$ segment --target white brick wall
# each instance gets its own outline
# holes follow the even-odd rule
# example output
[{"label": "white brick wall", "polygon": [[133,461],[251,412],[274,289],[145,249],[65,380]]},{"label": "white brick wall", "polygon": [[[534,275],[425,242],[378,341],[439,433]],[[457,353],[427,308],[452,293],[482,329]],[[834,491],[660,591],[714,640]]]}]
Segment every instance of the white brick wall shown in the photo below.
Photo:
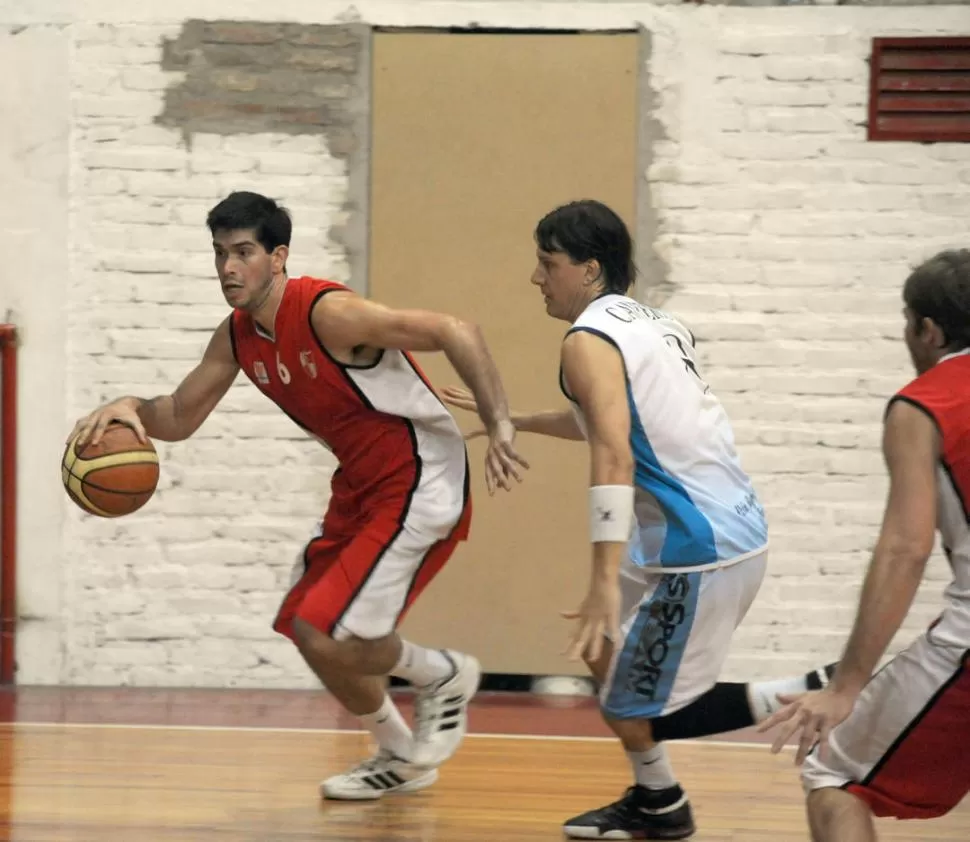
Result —
[{"label": "white brick wall", "polygon": [[[970,222],[970,145],[927,145],[865,142],[869,39],[876,35],[953,33],[966,30],[964,13],[953,8],[874,9],[709,9],[680,16],[675,37],[657,39],[653,63],[668,140],[659,144],[649,176],[661,227],[657,246],[669,261],[677,291],[665,304],[694,324],[707,376],[735,419],[742,456],[767,504],[773,549],[768,578],[732,649],[728,675],[773,674],[838,655],[854,612],[861,578],[877,533],[886,487],[879,446],[884,400],[912,375],[901,337],[900,288],[910,266],[940,248],[967,245]],[[906,627],[893,644],[896,649],[934,617],[949,567],[937,555]],[[686,43],[690,61],[680,58]]]},{"label": "white brick wall", "polygon": [[[345,255],[329,240],[329,227],[342,222],[348,179],[344,163],[331,157],[323,139],[282,135],[194,136],[187,151],[178,132],[153,125],[169,75],[160,70],[161,40],[177,36],[178,25],[76,25],[72,75],[75,110],[74,254],[69,351],[72,413],[81,413],[105,399],[127,392],[147,396],[169,391],[194,364],[226,309],[214,273],[205,216],[210,207],[232,189],[253,189],[279,198],[294,214],[292,273],[310,272],[349,281]],[[73,631],[64,680],[79,683],[266,685],[310,682],[291,646],[268,628],[301,541],[325,506],[330,463],[325,450],[310,442],[242,377],[217,411],[189,442],[158,445],[166,470],[151,508],[118,522],[83,517],[71,506],[66,542],[80,549],[66,571]]]},{"label": "white brick wall", "polygon": [[[698,334],[706,375],[732,412],[740,446],[770,512],[773,548],[770,577],[736,640],[728,672],[731,677],[780,674],[836,656],[847,631],[867,555],[876,535],[886,485],[877,446],[884,400],[911,375],[900,335],[899,288],[909,266],[941,247],[965,244],[970,204],[970,145],[867,144],[864,140],[868,42],[873,35],[965,32],[965,11],[959,7],[775,9],[599,2],[397,2],[281,0],[273,6],[200,0],[135,5],[114,0],[87,0],[80,24],[63,3],[15,5],[0,0],[0,21],[70,22],[73,111],[68,364],[68,421],[104,398],[128,391],[152,395],[175,384],[196,358],[225,309],[212,272],[203,220],[206,209],[232,187],[251,187],[285,199],[297,219],[292,270],[347,278],[347,258],[328,236],[347,195],[347,173],[321,141],[279,136],[195,137],[189,152],[176,132],[153,126],[167,78],[159,69],[159,38],[174,35],[182,18],[284,19],[323,23],[357,19],[378,24],[617,28],[642,24],[654,34],[650,70],[666,138],[656,145],[646,179],[659,220],[657,248],[668,262],[676,292],[663,304],[685,316]],[[191,441],[159,447],[167,470],[151,509],[120,521],[83,520],[69,505],[63,541],[63,667],[31,672],[36,680],[95,683],[297,686],[312,684],[296,655],[268,629],[298,547],[325,502],[326,456],[248,385],[240,384]],[[937,607],[945,569],[938,557],[902,638],[922,627]]]}]

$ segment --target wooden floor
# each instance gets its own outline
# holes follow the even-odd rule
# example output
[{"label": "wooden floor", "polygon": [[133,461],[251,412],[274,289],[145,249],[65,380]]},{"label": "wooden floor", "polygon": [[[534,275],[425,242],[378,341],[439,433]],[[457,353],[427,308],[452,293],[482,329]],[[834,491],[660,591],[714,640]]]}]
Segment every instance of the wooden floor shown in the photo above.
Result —
[{"label": "wooden floor", "polygon": [[[0,725],[0,839],[21,842],[178,842],[221,840],[236,842],[472,842],[534,842],[561,839],[560,824],[570,816],[615,798],[628,783],[628,767],[615,742],[595,736],[549,735],[550,722],[588,722],[573,731],[594,731],[595,709],[587,702],[549,704],[498,695],[478,702],[473,722],[508,723],[545,722],[546,735],[482,733],[488,726],[471,735],[431,789],[370,804],[320,802],[317,781],[354,763],[368,752],[367,736],[347,729],[353,721],[321,729],[285,722],[280,728],[242,726],[240,691],[207,692],[207,706],[189,706],[175,717],[173,696],[155,723],[119,724],[79,721],[84,699],[61,703],[60,714],[40,723],[38,700],[5,707],[7,723]],[[800,790],[790,754],[772,757],[764,744],[702,741],[670,745],[674,765],[694,804],[699,842],[778,842],[807,839]],[[931,822],[881,823],[883,841],[970,840],[970,802],[947,818]],[[100,708],[100,718],[131,719],[136,691],[111,691],[116,704]],[[327,708],[319,694],[276,694],[279,705],[296,698],[299,710]],[[163,720],[212,717],[223,706],[230,727]],[[162,696],[142,695],[142,703]]]}]

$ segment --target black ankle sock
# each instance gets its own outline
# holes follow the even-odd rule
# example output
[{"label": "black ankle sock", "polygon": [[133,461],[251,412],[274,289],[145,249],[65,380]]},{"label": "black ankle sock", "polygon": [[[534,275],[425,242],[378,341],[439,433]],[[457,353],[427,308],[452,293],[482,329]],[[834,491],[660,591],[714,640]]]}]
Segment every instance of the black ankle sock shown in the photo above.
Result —
[{"label": "black ankle sock", "polygon": [[678,785],[659,790],[650,789],[637,784],[634,789],[634,800],[637,806],[646,810],[663,810],[676,804],[685,797],[683,789]]},{"label": "black ankle sock", "polygon": [[811,671],[805,677],[807,686],[809,690],[817,690],[821,689],[829,683],[838,665],[837,663],[831,663],[818,670]]}]

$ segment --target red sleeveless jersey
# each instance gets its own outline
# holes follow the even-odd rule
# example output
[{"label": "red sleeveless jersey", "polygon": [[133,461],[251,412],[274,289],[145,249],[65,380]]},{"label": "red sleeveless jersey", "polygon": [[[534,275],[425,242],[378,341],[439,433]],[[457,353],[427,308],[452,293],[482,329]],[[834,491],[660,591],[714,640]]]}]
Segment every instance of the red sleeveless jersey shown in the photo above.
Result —
[{"label": "red sleeveless jersey", "polygon": [[[311,311],[318,300],[329,292],[350,290],[340,283],[306,277],[288,279],[275,321],[275,337],[265,334],[246,311],[234,310],[229,324],[235,359],[252,382],[296,423],[332,451],[340,464],[333,477],[327,522],[339,530],[374,515],[375,510],[400,510],[402,519],[418,487],[433,484],[443,509],[468,499],[468,477],[466,452],[462,435],[453,417],[434,393],[422,371],[407,352],[385,349],[376,363],[365,366],[344,365],[332,357],[317,338],[311,323]],[[409,519],[434,525],[435,511],[408,514]]]},{"label": "red sleeveless jersey", "polygon": [[959,646],[970,647],[970,349],[946,357],[910,383],[893,397],[892,401],[901,400],[913,404],[933,419],[940,433],[941,449],[939,470],[938,523],[943,545],[953,571],[953,580],[945,592],[948,605],[933,632],[934,637]]}]

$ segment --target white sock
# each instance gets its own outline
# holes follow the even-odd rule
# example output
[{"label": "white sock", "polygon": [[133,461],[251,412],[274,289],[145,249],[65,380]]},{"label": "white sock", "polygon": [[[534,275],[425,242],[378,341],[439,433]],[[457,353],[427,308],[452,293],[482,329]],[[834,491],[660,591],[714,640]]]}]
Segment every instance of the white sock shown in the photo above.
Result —
[{"label": "white sock", "polygon": [[395,666],[391,671],[391,675],[406,680],[418,688],[425,687],[449,678],[455,673],[455,663],[441,651],[418,646],[403,639],[400,658]]},{"label": "white sock", "polygon": [[381,707],[374,713],[358,717],[361,723],[373,736],[380,747],[389,751],[396,756],[405,760],[410,759],[412,743],[412,733],[400,712],[389,696],[385,695]]},{"label": "white sock", "polygon": [[656,745],[649,750],[637,752],[626,751],[630,761],[636,783],[648,789],[657,790],[667,789],[677,785],[676,780],[665,749],[664,745]]},{"label": "white sock", "polygon": [[748,686],[748,697],[751,713],[757,724],[761,722],[784,705],[776,698],[779,693],[787,695],[804,693],[809,689],[805,675],[799,677],[759,682],[751,682]]}]

